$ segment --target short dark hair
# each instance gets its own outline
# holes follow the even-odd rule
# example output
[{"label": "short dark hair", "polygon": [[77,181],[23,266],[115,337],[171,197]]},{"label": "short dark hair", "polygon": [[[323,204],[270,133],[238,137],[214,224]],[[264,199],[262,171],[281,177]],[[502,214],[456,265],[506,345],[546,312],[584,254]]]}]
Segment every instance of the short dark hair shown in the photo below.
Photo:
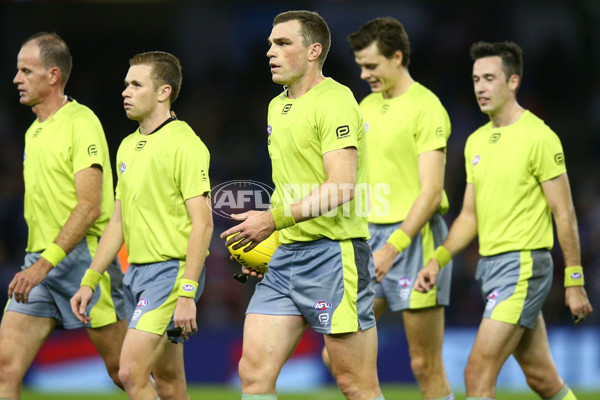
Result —
[{"label": "short dark hair", "polygon": [[293,20],[297,20],[301,26],[301,34],[303,38],[303,45],[306,47],[314,43],[319,43],[322,47],[322,51],[318,58],[320,67],[323,66],[331,45],[331,35],[327,24],[323,18],[316,12],[303,10],[294,10],[281,13],[276,16],[273,21],[273,26]]},{"label": "short dark hair", "polygon": [[153,82],[157,87],[165,84],[171,86],[170,104],[173,104],[177,98],[181,88],[182,82],[182,67],[178,58],[168,52],[158,51],[151,51],[135,55],[129,61],[130,66],[147,64],[152,66],[151,78]]},{"label": "short dark hair", "polygon": [[392,17],[382,17],[368,21],[356,32],[349,35],[348,38],[352,51],[355,52],[362,50],[369,46],[374,42],[376,43],[380,53],[387,58],[391,58],[394,53],[398,50],[402,52],[402,65],[407,68],[410,63],[410,58],[411,50],[409,38],[402,24],[396,19]]},{"label": "short dark hair", "polygon": [[72,69],[72,57],[69,49],[65,41],[56,33],[39,32],[34,34],[24,41],[22,45],[23,46],[30,42],[34,42],[39,47],[41,64],[46,68],[57,67],[61,73],[61,83],[65,86],[70,76]]},{"label": "short dark hair", "polygon": [[470,55],[473,61],[475,61],[481,58],[497,56],[501,58],[502,62],[502,67],[508,81],[511,76],[516,74],[519,78],[519,82],[521,81],[523,73],[523,52],[521,47],[515,43],[510,41],[498,42],[487,42],[481,41],[472,45],[470,49]]}]

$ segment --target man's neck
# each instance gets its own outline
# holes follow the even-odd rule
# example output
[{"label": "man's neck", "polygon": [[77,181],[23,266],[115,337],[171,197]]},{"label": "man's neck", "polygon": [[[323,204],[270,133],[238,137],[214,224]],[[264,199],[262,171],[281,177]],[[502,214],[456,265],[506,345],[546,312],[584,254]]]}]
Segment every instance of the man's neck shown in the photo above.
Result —
[{"label": "man's neck", "polygon": [[143,135],[147,135],[153,132],[171,117],[170,110],[163,110],[160,112],[156,112],[151,115],[140,122],[140,133]]},{"label": "man's neck", "polygon": [[59,93],[54,93],[45,97],[43,101],[39,103],[32,107],[32,110],[36,115],[39,122],[43,122],[55,113],[62,107],[67,103],[68,99],[66,95],[62,91]]},{"label": "man's neck", "polygon": [[497,128],[509,126],[518,121],[525,111],[516,101],[515,101],[508,104],[496,113],[489,115],[493,127]]},{"label": "man's neck", "polygon": [[310,70],[302,77],[299,80],[288,86],[288,90],[287,94],[288,98],[293,99],[299,98],[321,82],[326,79],[323,75],[321,69],[317,70]]},{"label": "man's neck", "polygon": [[397,97],[402,95],[407,92],[411,85],[415,82],[408,71],[404,68],[399,71],[399,76],[394,86],[389,90],[382,93],[385,99],[389,99]]}]

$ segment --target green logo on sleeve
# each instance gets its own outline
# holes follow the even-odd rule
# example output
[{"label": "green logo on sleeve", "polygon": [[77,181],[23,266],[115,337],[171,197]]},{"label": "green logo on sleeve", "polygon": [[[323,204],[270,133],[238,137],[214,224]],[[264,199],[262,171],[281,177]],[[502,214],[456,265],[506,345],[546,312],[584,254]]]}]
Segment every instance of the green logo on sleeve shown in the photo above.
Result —
[{"label": "green logo on sleeve", "polygon": [[557,165],[564,165],[565,161],[564,158],[564,154],[562,153],[558,153],[554,155],[554,160]]}]

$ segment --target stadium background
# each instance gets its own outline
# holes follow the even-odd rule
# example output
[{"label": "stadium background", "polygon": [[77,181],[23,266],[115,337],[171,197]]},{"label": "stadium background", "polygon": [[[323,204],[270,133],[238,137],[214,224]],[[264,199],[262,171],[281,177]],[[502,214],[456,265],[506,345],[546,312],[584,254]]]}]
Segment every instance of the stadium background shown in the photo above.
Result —
[{"label": "stadium background", "polygon": [[[266,1],[129,2],[25,1],[0,2],[0,227],[0,297],[6,296],[6,287],[21,265],[27,230],[22,215],[23,196],[22,159],[24,132],[34,117],[30,109],[19,105],[13,81],[20,42],[33,33],[42,30],[58,32],[70,46],[75,63],[66,93],[92,108],[102,121],[113,159],[121,139],[137,127],[123,114],[121,92],[130,56],[142,51],[166,50],[180,57],[184,70],[183,89],[173,109],[195,129],[211,151],[211,178],[213,185],[235,179],[259,181],[271,185],[265,133],[267,102],[281,90],[271,82],[265,54],[273,16],[289,9],[317,10],[329,23],[332,33],[332,47],[323,72],[350,87],[360,101],[368,92],[368,86],[361,81],[345,37],[370,18],[391,15],[404,23],[412,42],[411,75],[438,95],[452,118],[452,135],[449,142],[446,181],[451,208],[446,217],[450,224],[460,209],[464,187],[463,147],[468,135],[487,120],[478,110],[471,88],[469,46],[477,40],[514,40],[523,47],[525,56],[524,80],[519,95],[520,103],[544,119],[557,132],[563,143],[579,224],[587,288],[596,312],[582,327],[573,328],[564,305],[560,251],[554,251],[556,279],[543,311],[549,326],[551,346],[563,377],[575,387],[600,388],[600,245],[600,167],[597,156],[600,137],[600,2],[591,0],[535,1],[411,1],[304,1],[300,2]],[[231,225],[231,221],[215,215],[215,232],[207,265],[207,286],[197,308],[200,333],[185,346],[189,382],[236,383],[235,370],[240,353],[243,315],[254,284],[241,285],[230,278],[240,268],[231,262],[218,234]],[[43,349],[25,382],[33,387],[96,390],[110,387],[100,362],[83,332],[57,332]],[[484,305],[473,278],[478,255],[475,244],[455,259],[451,306],[447,310],[447,331],[444,356],[453,385],[462,385],[462,370]],[[387,313],[380,322],[380,377],[383,382],[412,382],[400,315]],[[308,329],[298,351],[282,375],[281,387],[295,390],[331,381],[317,358],[322,339]],[[525,387],[513,361],[500,376],[501,387]],[[77,383],[67,377],[70,370],[83,374]]]}]

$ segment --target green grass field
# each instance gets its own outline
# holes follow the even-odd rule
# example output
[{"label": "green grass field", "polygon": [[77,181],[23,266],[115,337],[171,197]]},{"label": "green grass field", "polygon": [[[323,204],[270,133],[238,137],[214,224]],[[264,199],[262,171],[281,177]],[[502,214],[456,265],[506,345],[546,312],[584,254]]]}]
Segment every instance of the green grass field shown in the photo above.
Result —
[{"label": "green grass field", "polygon": [[[22,400],[127,400],[125,393],[118,392],[107,394],[69,393],[42,393],[24,390]],[[190,399],[195,400],[240,400],[240,395],[238,391],[229,387],[221,386],[190,386]],[[345,400],[336,387],[327,387],[315,392],[299,393],[295,394],[285,393],[279,395],[277,400]],[[421,398],[418,389],[414,386],[383,385],[382,390],[387,400],[417,400]],[[533,400],[540,398],[532,393],[512,392],[498,392],[496,400]],[[600,399],[600,392],[585,392],[575,391],[578,400],[595,400]],[[464,393],[457,393],[457,399],[464,399]]]}]

